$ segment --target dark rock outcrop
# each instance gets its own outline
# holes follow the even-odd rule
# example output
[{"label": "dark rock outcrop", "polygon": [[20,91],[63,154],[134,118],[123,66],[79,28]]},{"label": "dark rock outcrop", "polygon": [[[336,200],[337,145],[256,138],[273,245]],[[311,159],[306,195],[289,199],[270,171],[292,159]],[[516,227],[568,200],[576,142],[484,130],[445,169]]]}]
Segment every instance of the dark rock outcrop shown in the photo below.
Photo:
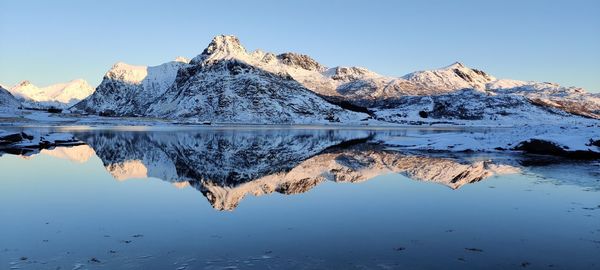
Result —
[{"label": "dark rock outcrop", "polygon": [[307,55],[293,53],[285,53],[277,55],[277,59],[278,59],[284,64],[296,67],[299,67],[303,69],[313,71],[317,71],[321,72],[325,70],[325,67]]},{"label": "dark rock outcrop", "polygon": [[531,139],[520,143],[512,149],[523,151],[527,153],[545,155],[560,156],[573,159],[600,159],[600,153],[588,150],[571,150],[567,147],[559,145],[553,142],[544,140],[536,139]]}]

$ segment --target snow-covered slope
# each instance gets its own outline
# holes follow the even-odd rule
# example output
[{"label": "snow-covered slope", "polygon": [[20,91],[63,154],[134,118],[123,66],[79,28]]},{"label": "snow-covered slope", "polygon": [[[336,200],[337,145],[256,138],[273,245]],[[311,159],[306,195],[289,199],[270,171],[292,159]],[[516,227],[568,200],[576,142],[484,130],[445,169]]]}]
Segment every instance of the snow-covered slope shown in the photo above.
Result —
[{"label": "snow-covered slope", "polygon": [[564,87],[554,83],[527,82],[512,80],[497,80],[486,85],[486,90],[498,93],[520,95],[525,97],[535,104],[542,106],[557,108],[567,112],[591,118],[600,119],[600,94],[587,93],[584,89],[575,87]]},{"label": "snow-covered slope", "polygon": [[444,94],[428,96],[403,96],[378,103],[377,107],[372,108],[374,117],[383,121],[410,124],[449,122],[468,125],[472,123],[479,125],[519,125],[531,123],[565,123],[575,119],[581,122],[590,122],[586,119],[581,119],[563,111],[552,107],[537,106],[531,103],[527,98],[522,96],[502,93],[484,92],[472,89],[465,89]]},{"label": "snow-covered slope", "polygon": [[403,78],[417,85],[422,88],[430,88],[439,91],[438,93],[450,92],[455,90],[468,89],[485,90],[485,85],[497,79],[480,70],[468,68],[464,64],[457,62],[441,69],[433,70],[419,71],[405,75]]},{"label": "snow-covered slope", "polygon": [[105,75],[103,80],[94,93],[74,106],[73,109],[84,111],[90,113],[102,113],[106,115],[115,115],[126,116],[143,115],[150,104],[156,101],[174,82],[180,68],[188,65],[188,60],[180,57],[174,61],[151,67],[145,66],[135,66],[120,62],[115,64]]},{"label": "snow-covered slope", "polygon": [[16,110],[22,106],[21,102],[14,97],[8,90],[1,86],[0,87],[0,117],[11,117],[15,116]]},{"label": "snow-covered slope", "polygon": [[71,106],[92,94],[94,92],[94,88],[88,84],[85,80],[77,79],[69,82],[56,84],[41,88],[34,85],[28,81],[24,81],[11,88],[10,91],[14,96],[22,100],[25,106],[29,107],[40,108],[56,107],[57,108],[67,108]]},{"label": "snow-covered slope", "polygon": [[[412,88],[412,91],[397,91],[397,97],[380,95],[377,96],[378,101],[372,103],[374,107],[383,108],[391,108],[395,101],[404,99],[413,100],[420,96],[431,96],[431,99],[444,99],[448,102],[455,103],[453,107],[460,107],[463,111],[447,111],[454,115],[463,113],[471,114],[486,110],[487,118],[493,118],[497,115],[506,116],[505,112],[509,109],[513,110],[511,114],[522,119],[550,122],[554,120],[553,114],[544,113],[549,109],[557,109],[569,113],[592,118],[600,119],[600,95],[587,93],[583,88],[563,87],[557,84],[551,83],[528,82],[502,79],[498,79],[482,71],[470,68],[458,62],[447,67],[435,70],[421,71],[411,73],[402,77],[410,83],[404,83],[404,89]],[[518,97],[524,97],[524,102],[519,102],[517,107],[504,103],[506,99],[518,100]],[[467,97],[460,94],[464,90],[471,90],[482,94],[472,94]],[[433,115],[433,117],[450,119],[455,118],[450,115]],[[532,107],[540,107],[548,109],[541,110]],[[404,111],[405,107],[396,107],[396,108]],[[484,104],[486,108],[476,108]],[[485,98],[480,100],[477,96]]]},{"label": "snow-covered slope", "polygon": [[21,102],[16,99],[8,90],[1,86],[0,87],[0,110],[7,111],[16,109],[21,106]]},{"label": "snow-covered slope", "polygon": [[[487,118],[494,118],[498,115],[506,116],[506,110],[513,110],[511,114],[523,119],[547,121],[554,120],[553,114],[546,114],[547,110],[540,110],[532,107],[541,107],[557,109],[573,114],[600,119],[600,95],[587,93],[584,89],[572,87],[563,87],[557,84],[532,82],[526,82],[502,79],[498,79],[482,71],[470,68],[459,62],[440,69],[414,72],[399,78],[384,77],[360,68],[334,68],[325,73],[342,84],[337,84],[334,92],[322,92],[322,94],[342,99],[359,106],[365,106],[375,111],[380,111],[384,109],[393,109],[383,114],[390,116],[387,120],[402,121],[407,119],[394,117],[399,110],[407,113],[418,113],[413,110],[408,112],[403,105],[419,100],[445,100],[450,103],[457,103],[450,106],[459,108],[463,111],[447,111],[449,115],[435,114],[431,116],[440,118],[473,120],[456,116],[462,114],[478,114],[484,110],[487,114]],[[308,83],[315,91],[319,91],[319,85],[325,84]],[[469,90],[477,92],[464,97],[464,90]],[[504,102],[509,99],[514,101],[512,105]],[[517,103],[520,97],[526,97]],[[488,106],[482,109],[481,105]]]},{"label": "snow-covered slope", "polygon": [[488,128],[472,129],[467,132],[460,130],[449,130],[426,134],[416,134],[403,138],[397,138],[381,136],[380,140],[384,140],[391,145],[395,145],[401,149],[415,150],[428,152],[447,151],[468,152],[479,151],[483,152],[512,150],[516,150],[539,154],[567,157],[577,159],[600,159],[600,125],[598,121],[585,125],[579,125],[566,120],[557,125],[548,125],[535,122],[514,128]]},{"label": "snow-covered slope", "polygon": [[345,110],[324,100],[289,77],[265,71],[237,60],[226,60],[203,65],[199,65],[186,69],[187,76],[179,76],[177,82],[159,99],[148,110],[147,115],[164,118],[193,118],[203,121],[210,121],[232,123],[315,123],[344,122],[359,121],[368,115]]}]

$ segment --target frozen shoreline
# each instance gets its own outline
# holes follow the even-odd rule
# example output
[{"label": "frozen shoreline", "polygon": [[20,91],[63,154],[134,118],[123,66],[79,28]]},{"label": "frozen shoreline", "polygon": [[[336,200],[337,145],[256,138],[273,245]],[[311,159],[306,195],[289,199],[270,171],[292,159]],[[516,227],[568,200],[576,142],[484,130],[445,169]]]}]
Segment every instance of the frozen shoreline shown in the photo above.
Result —
[{"label": "frozen shoreline", "polygon": [[[517,119],[509,122],[506,118],[502,121],[492,120],[478,120],[417,118],[408,119],[404,122],[390,122],[374,119],[339,122],[325,122],[313,121],[289,123],[233,122],[216,122],[202,121],[202,119],[184,118],[175,120],[146,117],[109,117],[93,115],[85,115],[65,113],[52,113],[41,111],[21,110],[10,115],[0,115],[0,127],[7,126],[29,126],[33,127],[44,126],[265,126],[300,127],[307,126],[344,128],[348,127],[385,128],[424,128],[428,127],[439,128],[453,127],[462,128],[508,128],[524,126],[531,126],[531,121],[524,121]],[[575,116],[562,118],[558,121],[551,119],[544,121],[534,121],[537,126],[545,125],[556,126],[581,126],[600,125],[600,120]]]},{"label": "frozen shoreline", "polygon": [[451,131],[440,133],[416,135],[402,138],[383,138],[384,143],[390,147],[408,150],[444,152],[492,152],[515,151],[526,153],[559,156],[576,159],[600,159],[600,124],[581,127],[550,126],[546,125],[534,126],[523,126],[507,128],[474,129],[463,131]]},{"label": "frozen shoreline", "polygon": [[[36,148],[76,144],[78,141],[76,137],[77,132],[94,130],[131,131],[171,131],[216,130],[240,131],[245,130],[355,130],[370,131],[374,135],[372,141],[392,148],[409,151],[442,152],[454,153],[485,152],[497,152],[508,151],[557,156],[575,159],[600,159],[600,122],[575,125],[548,125],[492,126],[403,126],[398,125],[390,126],[316,125],[247,125],[231,124],[197,125],[173,124],[138,125],[130,122],[115,122],[108,124],[75,124],[63,122],[57,125],[46,123],[31,123],[24,125],[17,123],[11,126],[0,126],[0,148],[11,148],[15,149]],[[22,133],[20,142],[7,143],[2,137],[18,136]],[[397,131],[407,131],[400,136]]]},{"label": "frozen shoreline", "polygon": [[[170,131],[202,129],[244,130],[251,129],[312,129],[369,130],[373,131],[378,142],[387,146],[410,151],[449,152],[486,152],[511,151],[558,156],[576,159],[600,159],[600,121],[577,116],[561,118],[559,122],[550,119],[533,123],[518,121],[431,119],[426,118],[400,124],[370,119],[365,121],[314,123],[314,122],[286,124],[274,123],[214,123],[204,122],[199,119],[190,119],[170,120],[142,117],[106,117],[65,113],[53,113],[38,111],[21,111],[11,117],[0,117],[0,143],[2,137],[10,135],[5,130],[16,130],[12,133],[26,132],[19,143],[10,143],[4,142],[2,148],[48,147],[73,143],[77,141],[76,136],[67,139],[59,137],[74,131],[107,129],[112,130],[139,131],[165,130]],[[406,130],[406,136],[386,136],[386,130]]]}]

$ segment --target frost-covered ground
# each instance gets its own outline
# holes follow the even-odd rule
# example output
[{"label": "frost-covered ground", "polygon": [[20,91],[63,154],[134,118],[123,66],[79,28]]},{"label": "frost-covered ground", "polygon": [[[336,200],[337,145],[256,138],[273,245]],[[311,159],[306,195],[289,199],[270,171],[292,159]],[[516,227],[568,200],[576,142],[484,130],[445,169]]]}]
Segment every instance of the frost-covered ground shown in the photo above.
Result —
[{"label": "frost-covered ground", "polygon": [[381,140],[390,145],[403,149],[425,151],[441,151],[460,152],[483,151],[522,151],[539,154],[544,154],[582,158],[600,158],[600,122],[583,126],[557,125],[525,125],[513,127],[487,128],[470,128],[463,130],[447,131],[436,133],[430,133],[418,135],[413,134],[405,137],[392,137],[382,136]]}]

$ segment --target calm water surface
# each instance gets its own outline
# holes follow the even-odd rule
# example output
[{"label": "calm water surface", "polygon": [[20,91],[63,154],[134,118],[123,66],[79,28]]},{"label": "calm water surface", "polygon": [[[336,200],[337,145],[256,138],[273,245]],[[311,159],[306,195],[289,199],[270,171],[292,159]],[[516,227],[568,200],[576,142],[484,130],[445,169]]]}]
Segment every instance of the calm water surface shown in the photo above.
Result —
[{"label": "calm water surface", "polygon": [[596,162],[558,160],[529,156],[512,153],[466,153],[460,154],[409,152],[385,144],[386,140],[408,138],[412,135],[443,130],[394,130],[247,129],[121,130],[78,130],[62,130],[73,133],[84,145],[29,152],[22,155],[3,154],[0,158],[0,268],[5,269],[524,269],[600,269],[600,165]]}]

